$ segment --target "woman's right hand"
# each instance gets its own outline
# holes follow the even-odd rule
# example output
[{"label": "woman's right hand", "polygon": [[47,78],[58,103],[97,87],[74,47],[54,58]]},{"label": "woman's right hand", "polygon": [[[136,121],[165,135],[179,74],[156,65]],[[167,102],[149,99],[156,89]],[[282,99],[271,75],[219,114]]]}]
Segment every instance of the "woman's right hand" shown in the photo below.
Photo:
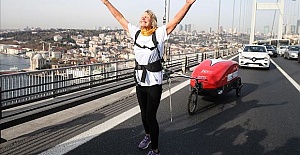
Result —
[{"label": "woman's right hand", "polygon": [[111,4],[109,0],[100,0],[102,1],[105,6],[106,4],[106,6],[112,15],[114,16],[124,29],[124,30],[128,32],[129,31],[128,28],[128,23],[129,23],[119,11]]}]

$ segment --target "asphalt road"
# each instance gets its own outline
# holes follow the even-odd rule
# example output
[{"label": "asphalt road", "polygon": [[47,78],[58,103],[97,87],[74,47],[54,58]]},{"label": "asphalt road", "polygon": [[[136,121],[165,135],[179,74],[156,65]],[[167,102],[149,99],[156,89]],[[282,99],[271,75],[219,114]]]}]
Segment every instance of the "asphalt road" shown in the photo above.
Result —
[{"label": "asphalt road", "polygon": [[[171,104],[169,94],[166,86],[164,85],[165,93],[158,112],[158,119],[160,127],[160,132],[159,147],[161,154],[170,155],[182,154],[189,155],[236,155],[251,155],[272,155],[276,154],[289,155],[300,155],[300,149],[300,64],[293,60],[287,60],[279,57],[272,59],[274,63],[271,64],[270,70],[247,68],[242,68],[238,71],[243,83],[242,93],[240,97],[236,97],[234,90],[224,96],[217,98],[213,98],[205,96],[200,96],[199,107],[196,114],[191,116],[187,112],[187,103],[189,91],[188,83],[184,85],[182,89],[174,90],[187,79],[172,79],[172,88]],[[133,155],[146,154],[149,150],[138,150],[137,145],[144,135],[135,95],[132,95],[113,104],[97,110],[82,117],[67,121],[56,126],[52,126],[28,135],[21,140],[12,141],[4,145],[1,154],[57,154],[78,155]]]}]

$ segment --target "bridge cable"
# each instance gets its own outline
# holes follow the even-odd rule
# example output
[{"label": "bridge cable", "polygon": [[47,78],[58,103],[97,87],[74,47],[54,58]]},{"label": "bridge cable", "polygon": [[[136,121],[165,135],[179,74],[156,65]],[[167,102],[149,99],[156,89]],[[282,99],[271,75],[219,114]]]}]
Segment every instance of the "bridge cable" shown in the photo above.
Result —
[{"label": "bridge cable", "polygon": [[[242,2],[240,2],[239,15],[239,19],[238,23],[239,21],[238,27],[239,25],[238,30],[238,32],[241,33],[241,17],[242,11],[241,13],[242,9],[241,10],[242,6]],[[240,36],[238,33],[237,37],[238,36],[237,40],[239,43]]]},{"label": "bridge cable", "polygon": [[275,35],[273,35],[274,31],[273,33],[274,29],[274,24],[277,10],[275,10],[273,18],[272,26],[271,31],[271,38],[275,37]]},{"label": "bridge cable", "polygon": [[[274,31],[273,33],[274,29],[274,24],[276,16],[277,10],[275,10],[274,13],[272,25],[271,32],[271,38],[272,38],[276,35],[273,36]],[[278,0],[277,0],[277,4],[278,2]],[[278,35],[279,35],[279,34],[278,33]],[[280,37],[280,39],[281,39],[281,38]],[[277,46],[277,45],[276,44],[276,46]]]}]

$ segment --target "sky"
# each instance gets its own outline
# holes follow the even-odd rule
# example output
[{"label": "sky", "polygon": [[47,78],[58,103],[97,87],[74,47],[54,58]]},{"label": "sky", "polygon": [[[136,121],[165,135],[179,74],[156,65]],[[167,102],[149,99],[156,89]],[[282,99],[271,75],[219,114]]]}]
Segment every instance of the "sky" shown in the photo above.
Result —
[{"label": "sky", "polygon": [[[102,4],[101,0],[0,0],[1,14],[1,19],[0,29],[23,29],[26,27],[39,27],[44,29],[53,28],[82,29],[93,29],[106,26],[109,26],[113,28],[122,28],[110,13],[104,4]],[[252,12],[253,0],[221,0],[220,11],[219,8],[219,0],[197,0],[190,9],[190,10],[186,16],[181,22],[182,25],[188,24],[192,24],[192,29],[199,31],[209,31],[210,26],[215,32],[218,25],[218,21],[226,30],[233,26],[239,31],[246,31],[249,27],[250,29]],[[165,0],[109,0],[124,16],[130,23],[137,25],[140,17],[145,10],[149,9],[154,11],[158,19],[158,24],[162,26],[162,20],[165,13]],[[273,24],[275,10],[257,10],[256,27],[256,31],[263,31],[264,26],[266,25],[278,27],[278,12]],[[299,15],[300,13],[299,0],[285,0],[285,18],[284,25],[288,22],[295,21],[300,18]],[[170,0],[170,6],[169,17],[172,19],[185,3],[185,0]],[[281,0],[257,0],[258,3],[266,2],[269,3],[274,3]]]}]

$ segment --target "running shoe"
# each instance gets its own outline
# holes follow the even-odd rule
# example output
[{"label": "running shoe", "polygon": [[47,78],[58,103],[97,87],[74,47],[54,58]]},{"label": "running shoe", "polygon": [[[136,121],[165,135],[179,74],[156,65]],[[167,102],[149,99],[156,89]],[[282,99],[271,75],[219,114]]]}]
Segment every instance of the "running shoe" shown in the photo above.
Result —
[{"label": "running shoe", "polygon": [[160,152],[157,153],[152,150],[150,150],[147,155],[160,155]]},{"label": "running shoe", "polygon": [[140,142],[138,147],[141,149],[147,149],[150,143],[151,143],[151,139],[149,135],[146,135],[142,141]]}]

